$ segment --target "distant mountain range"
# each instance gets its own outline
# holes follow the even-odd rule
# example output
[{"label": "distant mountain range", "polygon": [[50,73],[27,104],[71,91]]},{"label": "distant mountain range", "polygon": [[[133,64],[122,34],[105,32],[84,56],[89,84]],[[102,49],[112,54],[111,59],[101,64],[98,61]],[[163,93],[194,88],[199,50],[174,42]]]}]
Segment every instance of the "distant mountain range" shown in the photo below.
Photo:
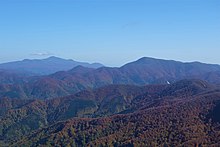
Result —
[{"label": "distant mountain range", "polygon": [[102,64],[98,63],[94,63],[90,64],[85,62],[78,62],[70,59],[68,60],[52,56],[53,57],[51,57],[44,59],[32,59],[34,60],[26,59],[21,61],[17,61],[13,62],[5,63],[0,64],[0,70],[7,70],[15,72],[24,73],[26,73],[26,75],[46,75],[54,73],[60,71],[64,71],[69,70],[75,67],[80,65],[85,67],[94,68],[98,68],[103,66]]},{"label": "distant mountain range", "polygon": [[[61,71],[48,75],[40,76],[24,77],[20,76],[18,78],[13,74],[8,74],[8,78],[5,72],[1,73],[5,77],[2,79],[0,78],[2,84],[0,84],[0,97],[23,98],[28,99],[32,98],[45,99],[59,97],[73,94],[82,90],[88,89],[92,89],[97,88],[111,84],[121,84],[138,85],[142,86],[148,84],[170,84],[183,79],[198,79],[205,80],[211,83],[220,84],[220,65],[198,63],[200,62],[184,63],[170,60],[166,60],[156,59],[144,57],[138,60],[124,65],[124,66],[117,68],[108,67],[92,68],[84,67],[80,65],[68,71]],[[52,60],[50,58],[46,60]],[[54,57],[51,58],[54,60]]]}]

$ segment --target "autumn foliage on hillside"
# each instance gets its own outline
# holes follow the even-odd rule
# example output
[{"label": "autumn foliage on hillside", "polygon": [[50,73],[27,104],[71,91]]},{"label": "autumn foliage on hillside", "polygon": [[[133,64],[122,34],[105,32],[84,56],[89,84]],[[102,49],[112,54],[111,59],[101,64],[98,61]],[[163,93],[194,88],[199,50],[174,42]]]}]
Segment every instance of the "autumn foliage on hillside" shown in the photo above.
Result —
[{"label": "autumn foliage on hillside", "polygon": [[187,146],[218,146],[220,139],[219,111],[220,109],[220,89],[219,87],[200,80],[183,80],[170,85],[155,85],[143,86],[121,85],[112,85],[93,90],[85,90],[73,95],[44,101],[40,100],[2,99],[0,101],[1,106],[4,106],[1,111],[0,122],[0,144],[7,146]]}]

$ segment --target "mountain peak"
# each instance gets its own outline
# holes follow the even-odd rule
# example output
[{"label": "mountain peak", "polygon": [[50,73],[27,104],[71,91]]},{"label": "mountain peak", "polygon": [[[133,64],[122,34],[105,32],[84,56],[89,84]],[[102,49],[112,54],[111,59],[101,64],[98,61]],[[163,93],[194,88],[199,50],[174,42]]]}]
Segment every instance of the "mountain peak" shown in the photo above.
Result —
[{"label": "mountain peak", "polygon": [[73,73],[82,73],[94,70],[93,68],[85,67],[81,65],[79,65],[75,67],[68,72]]},{"label": "mountain peak", "polygon": [[24,59],[26,60],[12,62],[0,64],[0,69],[8,70],[12,70],[20,72],[29,73],[32,75],[45,75],[52,74],[59,71],[65,71],[70,70],[75,67],[79,65],[86,67],[93,68],[98,68],[103,66],[103,65],[98,63],[92,64],[85,62],[81,62],[75,61],[71,59],[64,59],[59,57],[53,56],[43,59]]},{"label": "mountain peak", "polygon": [[55,56],[51,56],[45,59],[42,60],[66,60]]},{"label": "mountain peak", "polygon": [[159,61],[162,62],[169,61],[178,62],[180,61],[169,60],[163,59],[159,59],[151,57],[143,57],[141,58],[134,62],[142,63],[151,62]]},{"label": "mountain peak", "polygon": [[153,60],[159,60],[161,59],[157,59],[150,57],[142,57],[136,61],[140,61]]}]

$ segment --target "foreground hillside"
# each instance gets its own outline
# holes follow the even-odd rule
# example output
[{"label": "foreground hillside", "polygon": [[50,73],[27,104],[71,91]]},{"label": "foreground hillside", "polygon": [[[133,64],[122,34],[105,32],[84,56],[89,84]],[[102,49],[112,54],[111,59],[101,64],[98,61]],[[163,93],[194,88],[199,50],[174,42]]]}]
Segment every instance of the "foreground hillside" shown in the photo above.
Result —
[{"label": "foreground hillside", "polygon": [[220,105],[220,88],[216,86],[200,80],[183,80],[172,84],[143,86],[119,85],[112,85],[94,90],[86,90],[70,96],[44,101],[38,100],[6,99],[1,99],[0,104],[2,107],[0,119],[0,138],[2,144],[13,146],[106,146],[135,146],[139,145],[158,146],[217,146],[220,141],[220,135],[218,122],[220,121],[219,115]]}]

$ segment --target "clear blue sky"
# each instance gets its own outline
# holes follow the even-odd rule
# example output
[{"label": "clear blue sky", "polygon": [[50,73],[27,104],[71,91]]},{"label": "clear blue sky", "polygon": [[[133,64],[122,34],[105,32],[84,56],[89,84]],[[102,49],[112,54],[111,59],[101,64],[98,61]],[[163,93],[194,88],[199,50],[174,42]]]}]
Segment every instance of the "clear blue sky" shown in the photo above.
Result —
[{"label": "clear blue sky", "polygon": [[82,61],[95,62],[100,62],[106,65],[113,66],[119,66],[125,63],[139,58],[144,56],[185,61],[200,61],[210,63],[216,63],[220,64],[220,0],[0,0],[0,62],[3,62],[28,58],[45,58],[50,55]]}]

